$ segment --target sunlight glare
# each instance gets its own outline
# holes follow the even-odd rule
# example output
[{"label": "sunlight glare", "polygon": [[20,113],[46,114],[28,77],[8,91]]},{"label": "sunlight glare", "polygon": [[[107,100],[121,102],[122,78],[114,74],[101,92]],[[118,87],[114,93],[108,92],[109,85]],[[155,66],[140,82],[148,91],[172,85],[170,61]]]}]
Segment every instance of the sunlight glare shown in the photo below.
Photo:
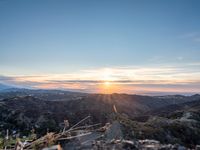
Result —
[{"label": "sunlight glare", "polygon": [[104,86],[110,86],[111,83],[108,81],[107,80],[104,84],[106,85]]}]

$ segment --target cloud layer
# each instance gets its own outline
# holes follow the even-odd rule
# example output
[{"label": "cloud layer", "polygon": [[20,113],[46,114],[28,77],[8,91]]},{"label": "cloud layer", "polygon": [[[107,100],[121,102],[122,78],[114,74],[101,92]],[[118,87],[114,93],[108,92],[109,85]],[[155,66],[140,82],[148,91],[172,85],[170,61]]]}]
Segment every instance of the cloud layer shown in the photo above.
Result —
[{"label": "cloud layer", "polygon": [[[169,93],[200,93],[200,63],[192,63],[182,66],[165,66],[159,67],[155,66],[151,67],[133,66],[123,67],[101,68],[96,69],[84,70],[75,73],[69,74],[48,74],[42,75],[20,76],[9,76],[1,75],[0,78],[1,83],[2,83],[19,87],[32,88],[57,89],[76,90],[78,91],[91,92],[114,93],[112,92],[127,93],[136,93],[142,94],[154,92]],[[107,84],[109,81],[109,85]]]}]

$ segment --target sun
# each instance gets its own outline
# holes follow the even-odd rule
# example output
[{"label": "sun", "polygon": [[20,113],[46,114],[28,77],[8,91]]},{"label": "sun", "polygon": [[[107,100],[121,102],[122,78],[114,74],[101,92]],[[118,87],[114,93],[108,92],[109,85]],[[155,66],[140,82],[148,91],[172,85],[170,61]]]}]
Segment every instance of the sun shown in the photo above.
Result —
[{"label": "sun", "polygon": [[104,82],[105,86],[110,86],[111,85],[110,81],[106,81]]},{"label": "sun", "polygon": [[115,86],[112,80],[106,80],[102,82],[101,88],[101,92],[105,94],[113,94],[111,93],[115,92]]},{"label": "sun", "polygon": [[103,72],[103,84],[105,88],[106,90],[107,88],[107,90],[111,88],[112,75],[112,71],[109,69],[105,69]]},{"label": "sun", "polygon": [[112,93],[113,89],[111,82],[107,80],[108,81],[103,81],[100,88],[101,92],[105,94],[109,94]]},{"label": "sun", "polygon": [[107,94],[111,94],[111,93],[115,92],[115,84],[114,80],[115,82],[114,74],[112,70],[108,68],[107,68],[103,70],[102,69],[101,76],[101,81],[102,81],[99,85],[99,89],[101,93]]}]

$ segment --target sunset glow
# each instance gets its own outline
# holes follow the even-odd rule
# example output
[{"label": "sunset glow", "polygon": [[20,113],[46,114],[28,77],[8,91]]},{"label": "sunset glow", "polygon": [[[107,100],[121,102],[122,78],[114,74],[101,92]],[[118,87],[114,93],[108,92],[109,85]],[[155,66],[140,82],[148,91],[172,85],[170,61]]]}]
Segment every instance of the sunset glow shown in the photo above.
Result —
[{"label": "sunset glow", "polygon": [[109,81],[105,81],[107,82],[104,82],[105,86],[109,87],[111,84]]},{"label": "sunset glow", "polygon": [[[199,79],[200,73],[199,69],[196,69],[196,64],[188,66],[187,65],[181,66],[163,66],[162,68],[154,67],[147,67],[149,68],[141,67],[134,67],[136,66],[128,67],[99,68],[96,69],[84,70],[75,73],[57,74],[36,75],[12,76],[1,76],[2,81],[7,84],[9,84],[20,87],[36,88],[49,89],[55,89],[76,90],[76,91],[108,93],[132,93],[171,92],[175,92],[179,93],[184,92],[198,92],[200,88],[200,81]],[[191,71],[191,73],[185,73],[187,69],[187,72]]]}]

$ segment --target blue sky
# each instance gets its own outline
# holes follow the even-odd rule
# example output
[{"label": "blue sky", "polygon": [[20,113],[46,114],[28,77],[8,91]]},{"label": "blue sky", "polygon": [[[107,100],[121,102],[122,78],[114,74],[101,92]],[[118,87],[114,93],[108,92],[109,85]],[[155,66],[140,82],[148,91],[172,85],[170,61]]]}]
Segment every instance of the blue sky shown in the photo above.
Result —
[{"label": "blue sky", "polygon": [[[110,68],[110,69],[123,67],[136,68],[159,68],[172,67],[178,70],[182,69],[183,78],[179,71],[179,78],[184,79],[187,74],[191,80],[200,80],[198,77],[200,69],[200,1],[196,0],[115,0],[57,0],[20,0],[16,1],[12,0],[0,0],[0,72],[1,76],[17,76],[60,75],[66,76],[76,73],[78,79],[85,79],[79,75],[86,70],[100,70],[103,68]],[[166,81],[172,72],[169,72],[165,78]],[[159,75],[156,71],[155,78]],[[100,77],[93,80],[100,80]],[[124,79],[127,79],[127,75],[125,75]]]}]

